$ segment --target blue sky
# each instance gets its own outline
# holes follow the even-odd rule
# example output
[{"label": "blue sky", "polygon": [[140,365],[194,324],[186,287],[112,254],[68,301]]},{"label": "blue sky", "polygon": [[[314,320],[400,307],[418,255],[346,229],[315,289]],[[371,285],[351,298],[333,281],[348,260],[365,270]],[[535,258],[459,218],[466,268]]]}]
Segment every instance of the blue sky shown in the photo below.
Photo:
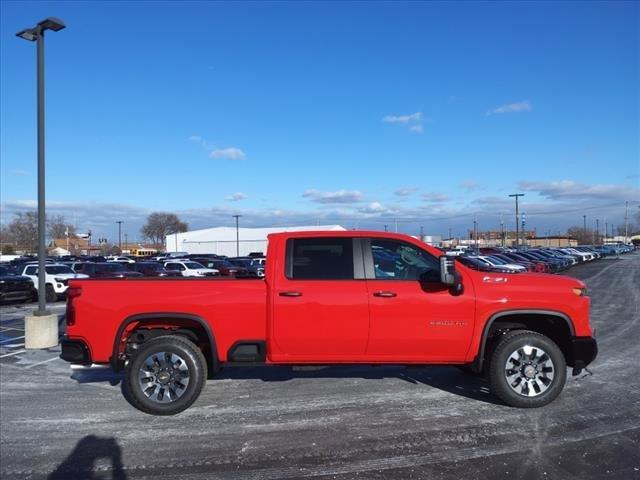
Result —
[{"label": "blue sky", "polygon": [[340,223],[349,228],[382,228],[398,220],[399,230],[414,234],[422,225],[428,233],[465,232],[476,214],[482,228],[497,228],[501,216],[513,227],[513,203],[506,194],[521,191],[528,225],[541,232],[562,230],[583,220],[621,223],[626,200],[635,214],[640,201],[640,4],[632,2],[428,3],[394,3],[34,2],[1,2],[0,194],[2,222],[10,221],[14,212],[34,207],[36,196],[35,109],[35,46],[14,37],[15,32],[51,15],[64,19],[68,29],[47,36],[47,199],[50,213],[63,214],[81,229],[114,238],[117,220],[123,219],[130,238],[136,238],[146,215],[153,210],[176,212],[194,227],[232,225],[234,213],[242,213],[245,226]]}]

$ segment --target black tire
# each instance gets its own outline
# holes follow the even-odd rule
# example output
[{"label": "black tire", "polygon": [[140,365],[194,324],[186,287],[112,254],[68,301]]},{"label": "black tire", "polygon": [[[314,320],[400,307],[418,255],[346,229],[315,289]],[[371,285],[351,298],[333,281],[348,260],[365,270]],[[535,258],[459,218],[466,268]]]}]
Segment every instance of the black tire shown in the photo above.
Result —
[{"label": "black tire", "polygon": [[552,401],[560,394],[564,387],[566,379],[566,361],[562,352],[555,342],[549,338],[536,332],[524,330],[518,330],[506,334],[500,339],[490,358],[489,369],[489,380],[492,393],[510,406],[522,408],[532,408],[544,406]]},{"label": "black tire", "polygon": [[[136,408],[146,413],[157,415],[173,415],[183,411],[193,404],[200,394],[207,377],[207,366],[205,358],[200,349],[192,342],[186,338],[174,335],[168,335],[155,338],[143,344],[134,358],[129,361],[126,371],[126,391],[125,398]],[[180,360],[172,360],[167,355]],[[165,356],[157,355],[165,352]]]},{"label": "black tire", "polygon": [[47,284],[45,290],[45,298],[47,302],[56,302],[58,299],[57,293],[55,291],[52,285],[51,284]]}]

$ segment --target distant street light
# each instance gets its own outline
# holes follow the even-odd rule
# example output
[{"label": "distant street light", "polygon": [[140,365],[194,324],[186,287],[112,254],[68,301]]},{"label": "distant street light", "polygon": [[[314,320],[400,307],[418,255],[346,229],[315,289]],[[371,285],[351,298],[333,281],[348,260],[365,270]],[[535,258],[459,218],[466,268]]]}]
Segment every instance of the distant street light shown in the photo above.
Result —
[{"label": "distant street light", "polygon": [[233,215],[236,221],[236,239],[237,253],[237,257],[239,257],[239,218],[243,215]]},{"label": "distant street light", "polygon": [[516,249],[518,248],[519,240],[519,211],[518,198],[524,196],[524,194],[518,193],[514,194],[507,195],[510,197],[515,197],[515,203],[516,211],[515,209],[516,221],[516,246],[515,244]]},{"label": "distant street light", "polygon": [[34,312],[34,316],[46,316],[50,314],[46,310],[46,295],[45,266],[46,262],[45,233],[45,109],[44,52],[44,34],[46,30],[58,31],[66,27],[62,21],[52,17],[50,17],[38,23],[35,27],[22,30],[16,34],[19,38],[36,43],[37,52],[37,162],[38,177],[37,181],[38,189],[38,309]]},{"label": "distant street light", "polygon": [[121,226],[124,221],[116,221],[116,222],[118,225],[118,247],[120,251],[120,255],[122,252],[121,233]]}]

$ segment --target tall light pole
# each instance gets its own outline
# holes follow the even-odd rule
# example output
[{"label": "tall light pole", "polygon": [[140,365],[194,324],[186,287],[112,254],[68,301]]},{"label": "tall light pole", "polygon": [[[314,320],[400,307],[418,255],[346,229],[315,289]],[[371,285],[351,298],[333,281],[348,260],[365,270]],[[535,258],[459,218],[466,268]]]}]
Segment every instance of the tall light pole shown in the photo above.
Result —
[{"label": "tall light pole", "polygon": [[46,30],[58,31],[66,27],[60,19],[50,17],[38,23],[35,27],[22,30],[16,34],[19,38],[36,43],[37,51],[37,152],[38,178],[37,182],[38,188],[38,309],[34,312],[34,316],[47,316],[46,305],[45,259],[46,255],[45,244],[45,101],[44,56],[44,34]]},{"label": "tall light pole", "polygon": [[585,240],[586,241],[587,232],[586,223],[586,215],[583,215],[583,237]]},{"label": "tall light pole", "polygon": [[624,243],[627,244],[628,240],[628,201],[626,201],[625,204],[625,218],[624,216],[625,224],[625,239]]},{"label": "tall light pole", "polygon": [[243,215],[233,215],[236,221],[236,239],[237,253],[237,257],[239,257],[239,218]]},{"label": "tall light pole", "polygon": [[514,194],[507,195],[510,197],[515,197],[515,203],[516,211],[515,209],[516,221],[516,246],[515,244],[516,249],[518,248],[519,240],[519,211],[518,198],[524,196],[524,194],[518,193]]},{"label": "tall light pole", "polygon": [[121,234],[121,227],[122,223],[125,223],[122,221],[116,221],[116,222],[118,225],[118,245],[120,252],[121,253],[122,253]]},{"label": "tall light pole", "polygon": [[595,244],[600,244],[600,238],[599,223],[599,219],[596,219],[596,240],[594,241],[598,242]]}]

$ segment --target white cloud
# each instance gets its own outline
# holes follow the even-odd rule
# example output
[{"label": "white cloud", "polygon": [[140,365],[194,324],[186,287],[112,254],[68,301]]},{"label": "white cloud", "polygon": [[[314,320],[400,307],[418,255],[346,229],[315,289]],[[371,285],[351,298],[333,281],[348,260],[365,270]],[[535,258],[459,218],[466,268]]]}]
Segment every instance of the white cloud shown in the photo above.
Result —
[{"label": "white cloud", "polygon": [[428,202],[432,202],[436,203],[441,202],[445,202],[449,200],[449,197],[445,194],[437,192],[426,192],[421,195],[424,200]]},{"label": "white cloud", "polygon": [[524,101],[507,104],[502,105],[491,109],[486,112],[487,116],[495,114],[515,113],[518,112],[531,111],[533,107],[532,106],[529,101],[525,100]]},{"label": "white cloud", "polygon": [[459,184],[459,187],[468,191],[480,190],[481,186],[478,182],[471,180],[467,180],[462,182]]},{"label": "white cloud", "polygon": [[415,113],[404,115],[388,115],[383,118],[384,123],[396,124],[400,124],[406,126],[410,132],[415,133],[423,133],[423,112],[416,112]]},{"label": "white cloud", "polygon": [[405,124],[421,122],[423,118],[423,112],[414,112],[416,113],[405,115],[388,115],[383,118],[383,122],[388,123],[398,123]]},{"label": "white cloud", "polygon": [[354,190],[340,190],[332,192],[323,192],[313,189],[309,189],[304,192],[302,196],[309,199],[314,202],[325,204],[337,204],[354,203],[362,201],[363,195],[360,191]]},{"label": "white cloud", "polygon": [[228,148],[212,150],[209,155],[211,158],[218,159],[223,158],[231,160],[242,160],[246,158],[246,154],[241,149],[234,147],[228,147]]},{"label": "white cloud", "polygon": [[229,196],[225,197],[225,200],[230,201],[238,201],[246,199],[248,197],[242,192],[235,192],[235,193]]},{"label": "white cloud", "polygon": [[416,187],[402,187],[397,189],[393,192],[395,196],[405,197],[409,196],[413,193],[417,191],[419,189]]},{"label": "white cloud", "polygon": [[539,182],[523,181],[519,182],[518,186],[521,190],[529,192],[535,192],[540,195],[553,200],[572,199],[595,200],[626,200],[640,198],[640,188],[622,185],[604,184],[595,184],[589,185],[567,180],[552,182]]},{"label": "white cloud", "polygon": [[379,202],[373,202],[369,204],[358,209],[358,212],[365,214],[377,214],[388,213],[392,211],[392,210],[385,207]]}]

